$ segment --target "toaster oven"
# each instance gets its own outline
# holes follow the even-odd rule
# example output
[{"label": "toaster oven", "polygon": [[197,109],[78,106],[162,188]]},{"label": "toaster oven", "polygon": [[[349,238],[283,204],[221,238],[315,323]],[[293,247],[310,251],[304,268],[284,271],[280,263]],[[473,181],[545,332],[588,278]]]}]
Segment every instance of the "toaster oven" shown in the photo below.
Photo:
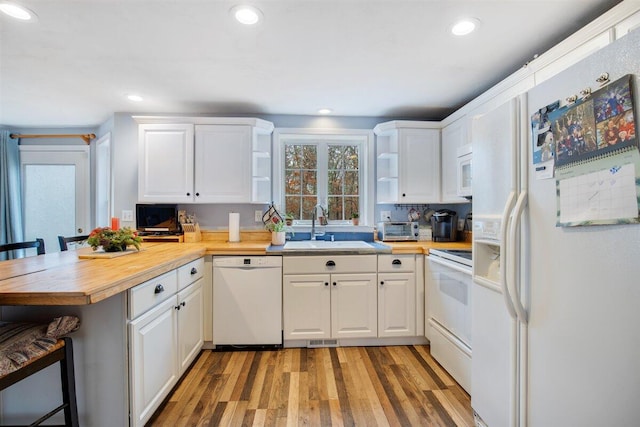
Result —
[{"label": "toaster oven", "polygon": [[417,241],[419,236],[419,222],[382,222],[378,224],[378,239],[384,241]]}]

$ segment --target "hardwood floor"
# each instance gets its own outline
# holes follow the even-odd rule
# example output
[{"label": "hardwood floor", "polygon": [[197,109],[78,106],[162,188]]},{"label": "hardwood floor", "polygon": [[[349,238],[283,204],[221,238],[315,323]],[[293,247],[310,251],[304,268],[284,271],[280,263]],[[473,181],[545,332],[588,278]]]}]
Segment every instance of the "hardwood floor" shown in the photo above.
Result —
[{"label": "hardwood floor", "polygon": [[391,346],[385,347],[296,348],[269,351],[244,351],[222,352],[205,350],[169,398],[149,422],[149,426],[365,426],[474,426],[469,396],[442,368],[430,355],[428,346]]}]

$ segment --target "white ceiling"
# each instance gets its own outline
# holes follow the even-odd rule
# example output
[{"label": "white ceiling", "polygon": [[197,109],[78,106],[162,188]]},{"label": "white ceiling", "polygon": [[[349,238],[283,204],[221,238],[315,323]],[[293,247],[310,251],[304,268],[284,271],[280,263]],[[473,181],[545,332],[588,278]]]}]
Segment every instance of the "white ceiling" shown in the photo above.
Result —
[{"label": "white ceiling", "polygon": [[[230,17],[229,8],[243,1],[197,0],[13,0],[29,7],[38,14],[38,22],[25,24],[0,16],[0,125],[19,127],[49,127],[96,126],[106,121],[114,112],[153,113],[282,114],[316,115],[320,107],[332,108],[335,115],[427,119],[441,119],[522,66],[536,54],[543,52],[619,2],[615,0],[261,0],[247,1],[262,10],[265,20],[256,27],[241,26]],[[469,15],[482,21],[478,32],[465,38],[452,36],[447,29],[455,19]],[[135,104],[125,98],[127,93],[140,93],[146,101]]]}]

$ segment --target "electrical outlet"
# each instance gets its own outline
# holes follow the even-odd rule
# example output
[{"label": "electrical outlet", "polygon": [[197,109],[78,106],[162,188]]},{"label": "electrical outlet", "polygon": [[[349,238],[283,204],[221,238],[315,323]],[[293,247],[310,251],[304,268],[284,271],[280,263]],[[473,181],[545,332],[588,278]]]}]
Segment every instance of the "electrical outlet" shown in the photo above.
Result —
[{"label": "electrical outlet", "polygon": [[133,216],[133,211],[131,210],[122,210],[121,217],[122,221],[125,221],[130,222],[134,221]]},{"label": "electrical outlet", "polygon": [[255,222],[262,222],[262,218],[263,214],[261,210],[255,210],[254,217]]},{"label": "electrical outlet", "polygon": [[389,211],[381,211],[380,214],[380,220],[384,222],[385,221],[389,221],[391,216],[391,212]]}]

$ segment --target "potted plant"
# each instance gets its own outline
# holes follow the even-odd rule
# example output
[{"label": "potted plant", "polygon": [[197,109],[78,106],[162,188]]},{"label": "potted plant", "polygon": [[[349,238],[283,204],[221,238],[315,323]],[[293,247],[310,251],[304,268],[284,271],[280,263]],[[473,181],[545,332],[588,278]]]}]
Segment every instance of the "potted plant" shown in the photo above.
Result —
[{"label": "potted plant", "polygon": [[274,216],[265,226],[265,230],[266,229],[271,232],[271,244],[280,246],[285,244],[286,237],[285,222]]},{"label": "potted plant", "polygon": [[352,212],[351,219],[354,226],[360,225],[359,224],[359,214],[358,212],[354,212],[353,214]]},{"label": "potted plant", "polygon": [[116,230],[113,230],[108,227],[100,228],[100,227],[93,230],[88,237],[87,242],[95,252],[101,246],[105,252],[109,252],[126,251],[128,245],[134,246],[138,251],[142,242],[142,238],[138,236],[137,232],[127,227]]},{"label": "potted plant", "polygon": [[285,216],[285,221],[287,226],[292,226],[293,224],[294,219],[294,215],[291,213],[287,213]]}]

